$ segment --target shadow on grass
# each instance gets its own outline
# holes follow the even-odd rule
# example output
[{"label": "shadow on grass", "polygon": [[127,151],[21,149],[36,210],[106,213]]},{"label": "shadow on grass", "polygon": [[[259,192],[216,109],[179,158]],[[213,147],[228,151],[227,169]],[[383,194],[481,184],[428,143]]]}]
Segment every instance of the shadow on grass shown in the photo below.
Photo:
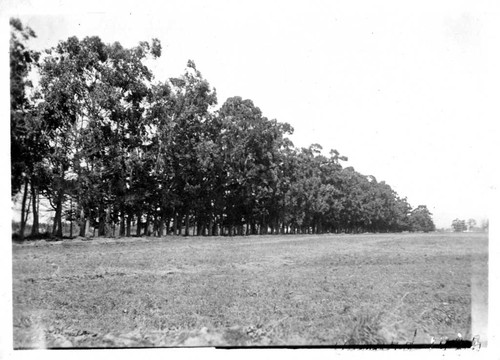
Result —
[{"label": "shadow on grass", "polygon": [[54,241],[71,240],[76,238],[76,236],[71,237],[69,236],[58,237],[53,235],[49,232],[46,232],[35,235],[26,235],[22,240],[18,233],[12,233],[12,240],[14,243],[21,244],[24,242],[29,241],[36,241],[41,240],[50,241]]}]

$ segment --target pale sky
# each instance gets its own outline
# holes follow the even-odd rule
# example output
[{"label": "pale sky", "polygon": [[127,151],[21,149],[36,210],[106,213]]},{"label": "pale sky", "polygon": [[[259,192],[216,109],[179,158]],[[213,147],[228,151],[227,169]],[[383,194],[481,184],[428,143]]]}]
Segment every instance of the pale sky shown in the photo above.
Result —
[{"label": "pale sky", "polygon": [[105,2],[80,2],[56,8],[28,2],[5,4],[10,16],[17,16],[37,33],[38,39],[31,44],[33,48],[43,49],[76,34],[79,38],[96,34],[106,42],[120,41],[124,46],[134,46],[140,41],[160,38],[163,48],[162,57],[150,65],[158,81],[182,74],[188,59],[192,59],[204,76],[217,91],[219,106],[231,95],[251,99],[267,117],[291,124],[295,130],[292,140],[296,146],[322,145],[326,153],[333,148],[350,159],[344,165],[388,183],[414,207],[425,203],[433,214],[436,227],[449,227],[453,219],[475,218],[479,225],[482,219],[491,217],[491,199],[498,194],[498,116],[498,83],[493,81],[492,70],[500,64],[495,47],[500,46],[499,15],[492,2],[443,2],[401,7],[397,2],[369,2],[301,1],[249,2],[248,1],[164,1],[160,7],[156,2],[142,1],[133,6],[128,2],[121,4],[119,13]]}]

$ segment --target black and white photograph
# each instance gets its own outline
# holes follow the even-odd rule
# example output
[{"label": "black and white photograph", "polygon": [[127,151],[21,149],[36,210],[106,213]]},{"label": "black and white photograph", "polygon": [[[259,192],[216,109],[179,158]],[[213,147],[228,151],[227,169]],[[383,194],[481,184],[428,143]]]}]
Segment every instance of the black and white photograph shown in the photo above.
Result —
[{"label": "black and white photograph", "polygon": [[3,185],[2,304],[6,328],[1,341],[5,357],[49,349],[93,350],[112,349],[207,349],[257,351],[261,349],[320,349],[332,351],[426,349],[432,354],[487,354],[495,340],[492,281],[500,278],[491,270],[498,247],[494,240],[498,192],[498,94],[492,69],[499,66],[499,7],[490,2],[429,2],[265,1],[201,1],[81,2],[5,2],[1,7],[4,84],[3,159]]}]

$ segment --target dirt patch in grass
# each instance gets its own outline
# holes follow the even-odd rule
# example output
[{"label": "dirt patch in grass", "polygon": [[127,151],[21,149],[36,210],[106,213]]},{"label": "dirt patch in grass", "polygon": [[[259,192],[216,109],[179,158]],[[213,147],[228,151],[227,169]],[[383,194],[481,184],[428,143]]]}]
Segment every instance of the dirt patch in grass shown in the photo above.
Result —
[{"label": "dirt patch in grass", "polygon": [[[487,236],[475,234],[391,234],[387,235],[329,236],[261,236],[226,238],[183,238],[179,237],[78,240],[55,242],[36,241],[25,244],[13,244],[13,264],[14,344],[15,348],[178,346],[314,345],[400,343],[429,343],[431,338],[455,338],[458,332],[471,339],[471,293],[472,259],[475,263],[487,261]],[[483,287],[488,283],[475,281]]]}]

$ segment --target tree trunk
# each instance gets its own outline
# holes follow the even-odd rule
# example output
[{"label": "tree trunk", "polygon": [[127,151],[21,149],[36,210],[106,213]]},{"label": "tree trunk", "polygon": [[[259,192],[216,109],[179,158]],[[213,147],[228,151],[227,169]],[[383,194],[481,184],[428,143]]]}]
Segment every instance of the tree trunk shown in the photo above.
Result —
[{"label": "tree trunk", "polygon": [[142,215],[140,211],[136,214],[137,216],[137,221],[136,236],[140,237],[141,235],[141,217]]},{"label": "tree trunk", "polygon": [[212,236],[213,234],[214,229],[213,228],[213,214],[210,214],[209,222],[208,227],[208,236]]},{"label": "tree trunk", "polygon": [[175,211],[175,208],[174,210],[173,227],[173,233],[174,235],[178,235],[178,215]]},{"label": "tree trunk", "polygon": [[70,239],[72,239],[73,235],[73,201],[71,196],[70,198]]},{"label": "tree trunk", "polygon": [[[158,237],[162,237],[163,235],[165,221],[165,217],[162,212],[161,218],[160,216],[160,221],[158,225],[158,231],[157,235]],[[167,227],[168,229],[168,226]]]},{"label": "tree trunk", "polygon": [[189,236],[189,228],[190,224],[189,219],[190,221],[189,216],[189,214],[187,213],[185,217],[186,221],[185,219],[185,236]]},{"label": "tree trunk", "polygon": [[173,223],[171,216],[168,216],[165,222],[166,230],[165,234],[168,235],[172,235]]},{"label": "tree trunk", "polygon": [[152,221],[152,225],[153,229],[151,235],[156,237],[157,236],[158,226],[159,228],[158,220],[158,216],[153,216]]},{"label": "tree trunk", "polygon": [[31,186],[32,194],[32,206],[33,222],[32,226],[31,235],[35,237],[39,235],[39,204],[38,199],[39,195],[37,190],[35,186],[34,187],[32,182]]},{"label": "tree trunk", "polygon": [[26,206],[28,190],[28,182],[26,179],[25,183],[21,207],[21,218],[20,235],[19,233],[20,240],[24,240],[24,234],[26,223],[27,218],[26,211]]},{"label": "tree trunk", "polygon": [[151,235],[150,234],[149,230],[150,224],[150,215],[148,214],[147,213],[145,226],[144,233],[147,236]]},{"label": "tree trunk", "polygon": [[173,218],[175,215],[174,209],[169,209],[168,216],[167,214],[166,221],[166,235],[172,235],[173,233],[174,227],[173,220],[174,220]]},{"label": "tree trunk", "polygon": [[85,237],[86,227],[86,221],[84,218],[81,222],[80,220],[79,229],[79,236],[81,237]]},{"label": "tree trunk", "polygon": [[251,234],[253,235],[257,235],[257,230],[255,221],[252,216],[250,226],[251,230]]},{"label": "tree trunk", "polygon": [[53,226],[52,234],[57,237],[62,238],[63,235],[62,230],[62,201],[63,195],[62,190],[59,190],[56,199],[56,205],[54,221]]},{"label": "tree trunk", "polygon": [[105,236],[106,232],[106,212],[103,205],[101,204],[99,207],[99,221],[98,236]]},{"label": "tree trunk", "polygon": [[219,236],[220,232],[219,231],[220,223],[217,216],[214,213],[214,217],[213,222],[214,220],[213,227],[213,231],[212,235],[215,236]]},{"label": "tree trunk", "polygon": [[129,214],[127,214],[126,225],[126,236],[129,237],[131,236],[131,228],[132,216]]},{"label": "tree trunk", "polygon": [[80,211],[79,231],[79,236],[81,237],[85,237],[86,235],[86,223],[87,221],[85,217],[84,209],[82,207]]},{"label": "tree trunk", "polygon": [[120,217],[120,221],[119,236],[121,237],[125,236],[125,213],[124,208],[125,207],[121,206]]},{"label": "tree trunk", "polygon": [[219,221],[216,223],[218,223],[217,230],[217,234],[218,236],[222,236],[226,235],[224,233],[224,212],[222,209],[221,212],[219,216]]},{"label": "tree trunk", "polygon": [[63,232],[62,217],[62,201],[61,201],[58,206],[59,210],[58,209],[57,223],[57,227],[56,236],[60,238],[64,237],[63,236]]},{"label": "tree trunk", "polygon": [[107,238],[112,235],[114,238],[115,234],[115,226],[114,222],[111,221],[111,204],[109,204],[106,210],[105,232]]},{"label": "tree trunk", "polygon": [[196,226],[196,230],[197,236],[201,236],[202,234],[203,224],[201,220],[200,221],[200,217],[198,217],[198,220]]}]

